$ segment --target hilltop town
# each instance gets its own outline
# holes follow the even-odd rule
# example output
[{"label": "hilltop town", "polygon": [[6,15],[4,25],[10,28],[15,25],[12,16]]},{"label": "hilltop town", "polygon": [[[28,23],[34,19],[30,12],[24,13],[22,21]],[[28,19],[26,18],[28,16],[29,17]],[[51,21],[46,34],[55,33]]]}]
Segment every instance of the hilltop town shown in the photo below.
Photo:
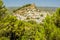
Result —
[{"label": "hilltop town", "polygon": [[28,4],[26,5],[25,5],[15,10],[14,9],[14,14],[12,15],[16,16],[18,20],[30,21],[31,20],[35,21],[39,23],[43,21],[47,15],[48,13],[50,16],[50,13],[45,11],[41,11],[38,9],[37,8],[35,5],[36,4]]}]

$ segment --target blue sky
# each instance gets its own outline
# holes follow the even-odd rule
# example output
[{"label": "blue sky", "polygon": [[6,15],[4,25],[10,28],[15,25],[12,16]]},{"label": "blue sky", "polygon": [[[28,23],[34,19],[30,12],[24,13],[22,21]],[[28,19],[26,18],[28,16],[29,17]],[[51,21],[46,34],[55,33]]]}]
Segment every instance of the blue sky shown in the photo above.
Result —
[{"label": "blue sky", "polygon": [[26,4],[35,3],[36,6],[45,7],[60,7],[60,0],[3,0],[5,6],[8,7],[16,7],[21,6]]}]

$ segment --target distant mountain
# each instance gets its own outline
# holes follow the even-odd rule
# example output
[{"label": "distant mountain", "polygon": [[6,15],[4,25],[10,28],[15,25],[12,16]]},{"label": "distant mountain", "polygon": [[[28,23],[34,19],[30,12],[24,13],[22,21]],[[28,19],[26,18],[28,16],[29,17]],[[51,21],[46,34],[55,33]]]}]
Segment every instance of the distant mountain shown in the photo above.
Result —
[{"label": "distant mountain", "polygon": [[[42,11],[54,11],[58,8],[56,7],[38,7],[36,8]],[[20,7],[8,7],[8,10],[12,11],[18,9]]]},{"label": "distant mountain", "polygon": [[19,7],[7,7],[8,10],[12,11],[17,9]]},{"label": "distant mountain", "polygon": [[37,7],[39,10],[44,11],[51,11],[49,12],[53,11],[56,11],[57,7]]}]

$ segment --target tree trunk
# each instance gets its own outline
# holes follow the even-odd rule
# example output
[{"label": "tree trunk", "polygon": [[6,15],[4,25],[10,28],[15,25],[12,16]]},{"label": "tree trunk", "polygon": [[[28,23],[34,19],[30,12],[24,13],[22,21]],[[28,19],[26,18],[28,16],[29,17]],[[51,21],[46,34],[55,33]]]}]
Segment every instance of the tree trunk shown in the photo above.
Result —
[{"label": "tree trunk", "polygon": [[14,31],[14,33],[12,32],[11,31],[10,40],[16,40],[16,36]]}]

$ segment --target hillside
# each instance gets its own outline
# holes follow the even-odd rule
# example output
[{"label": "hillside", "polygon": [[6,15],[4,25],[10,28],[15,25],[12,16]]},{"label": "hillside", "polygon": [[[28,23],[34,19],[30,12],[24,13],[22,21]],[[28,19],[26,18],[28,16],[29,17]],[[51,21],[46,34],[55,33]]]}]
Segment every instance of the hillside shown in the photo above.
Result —
[{"label": "hillside", "polygon": [[44,18],[45,20],[46,15],[49,14],[49,15],[51,14],[47,11],[42,11],[38,9],[35,5],[36,4],[29,4],[25,5],[15,10],[14,9],[14,14],[12,15],[17,16],[17,19],[20,20],[28,21],[31,20],[35,21],[39,23],[43,21]]}]

